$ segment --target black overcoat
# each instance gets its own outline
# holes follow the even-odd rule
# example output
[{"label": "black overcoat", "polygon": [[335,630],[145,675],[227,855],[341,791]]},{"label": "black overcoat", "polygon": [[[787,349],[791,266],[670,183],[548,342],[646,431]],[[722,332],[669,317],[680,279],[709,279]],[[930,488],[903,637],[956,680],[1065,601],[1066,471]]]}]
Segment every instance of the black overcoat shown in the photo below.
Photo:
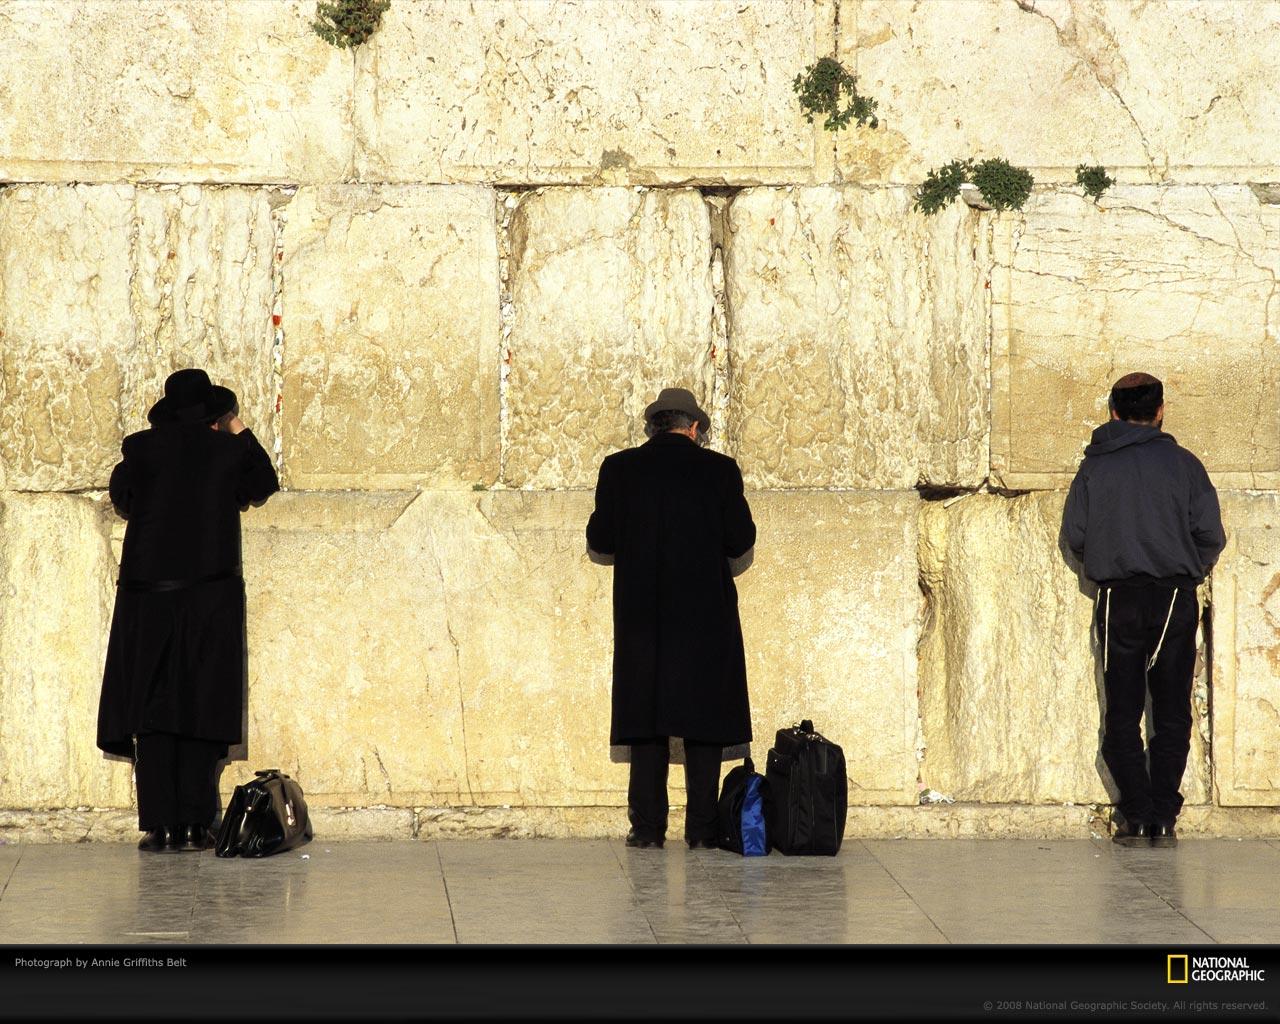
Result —
[{"label": "black overcoat", "polygon": [[[240,557],[240,509],[264,500],[280,488],[272,460],[249,430],[236,434],[213,430],[206,424],[162,424],[124,438],[123,458],[110,475],[110,497],[118,512],[128,520],[99,708],[97,746],[110,753],[131,755],[133,735],[143,732],[167,732],[231,745],[242,741],[244,663],[244,593]],[[213,576],[228,577],[169,590],[131,590],[124,584],[187,583]]]},{"label": "black overcoat", "polygon": [[607,456],[600,468],[595,509],[586,528],[589,549],[614,558],[614,639],[611,744],[622,745],[662,736],[674,736],[727,746],[750,741],[751,732],[744,652],[735,585],[727,559],[743,556],[755,543],[755,528],[736,461],[698,445],[684,434],[660,433],[643,445]]}]

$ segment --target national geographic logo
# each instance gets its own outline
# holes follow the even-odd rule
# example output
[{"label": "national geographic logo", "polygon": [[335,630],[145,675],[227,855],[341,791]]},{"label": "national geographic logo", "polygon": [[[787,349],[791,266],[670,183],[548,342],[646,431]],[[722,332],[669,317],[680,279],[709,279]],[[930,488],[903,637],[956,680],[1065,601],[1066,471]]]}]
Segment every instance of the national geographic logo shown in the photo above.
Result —
[{"label": "national geographic logo", "polygon": [[1188,984],[1192,982],[1265,982],[1266,968],[1251,968],[1246,956],[1193,956],[1186,954],[1169,954],[1167,958],[1167,984]]}]

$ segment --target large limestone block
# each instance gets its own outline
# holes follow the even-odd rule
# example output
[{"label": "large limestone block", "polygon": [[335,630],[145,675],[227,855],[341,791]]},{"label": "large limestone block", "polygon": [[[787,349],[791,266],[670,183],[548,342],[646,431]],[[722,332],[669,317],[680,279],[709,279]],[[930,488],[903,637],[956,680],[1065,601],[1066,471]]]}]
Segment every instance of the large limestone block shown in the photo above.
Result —
[{"label": "large limestone block", "polygon": [[810,717],[818,731],[842,746],[846,757],[850,804],[913,804],[917,793],[919,730],[916,653],[919,624],[919,598],[915,552],[919,499],[914,492],[755,492],[748,495],[759,532],[752,566],[738,581],[754,735],[753,752],[760,771],[776,731]]},{"label": "large limestone block", "polygon": [[123,807],[130,805],[129,766],[106,760],[95,746],[98,703],[114,594],[114,565],[108,539],[107,509],[90,498],[67,495],[34,495],[8,493],[0,497],[0,808],[24,808],[92,806]]},{"label": "large limestone block", "polygon": [[1223,516],[1229,540],[1213,574],[1213,749],[1218,803],[1237,806],[1274,806],[1280,803],[1280,495],[1231,493],[1222,495]]},{"label": "large limestone block", "polygon": [[362,180],[620,184],[750,183],[828,180],[832,162],[831,137],[803,117],[791,88],[794,75],[832,49],[835,18],[831,0],[713,0],[690,4],[681,0],[573,0],[566,2],[424,0],[392,4],[378,33],[357,56],[355,122],[358,138],[356,166]]},{"label": "large limestone block", "polygon": [[1064,487],[1071,480],[1092,428],[1107,418],[1106,400],[1113,381],[1133,370],[1151,371],[1166,383],[1166,428],[1202,459],[1219,487],[1270,487],[1280,484],[1280,291],[1280,207],[1262,205],[1247,186],[1117,187],[1096,205],[1069,193],[1035,194],[1021,216],[1002,216],[996,226],[992,345],[992,476],[1006,488]]},{"label": "large limestone block", "polygon": [[129,180],[140,181],[290,182],[335,179],[346,175],[352,154],[351,57],[326,45],[308,28],[316,6],[306,0],[12,0],[4,4],[4,31],[0,38],[0,179],[44,181]]},{"label": "large limestone block", "polygon": [[644,441],[642,411],[663,386],[688,386],[709,409],[713,398],[713,316],[711,220],[706,204],[695,190],[570,189],[544,189],[525,198],[514,212],[511,225],[510,286],[514,312],[509,339],[511,365],[508,386],[509,427],[504,462],[504,481],[512,486],[534,488],[592,486],[601,459],[616,449]]},{"label": "large limestone block", "polygon": [[287,485],[298,488],[353,487],[464,487],[492,483],[497,475],[499,431],[499,299],[495,201],[492,190],[474,186],[338,186],[300,189],[287,210],[284,270],[285,349],[283,448]]},{"label": "large limestone block", "polygon": [[[1009,498],[973,494],[953,503],[925,504],[920,528],[920,570],[930,609],[920,649],[921,703],[926,750],[921,777],[925,785],[959,800],[998,803],[1111,802],[1100,756],[1102,696],[1101,668],[1091,636],[1094,590],[1062,556],[1058,539],[1065,494],[1056,491]],[[1207,758],[1203,740],[1207,710],[1203,698],[1202,649],[1198,669],[1192,748],[1182,791],[1189,805],[1208,802]]]},{"label": "large limestone block", "polygon": [[602,790],[613,804],[625,790],[626,767],[610,763],[608,750],[610,579],[586,561],[583,533],[591,502],[586,494],[436,493],[285,493],[245,517],[245,541],[250,649],[249,762],[226,775],[227,785],[268,761],[294,771],[308,793],[325,806],[596,803]]},{"label": "large limestone block", "polygon": [[276,392],[272,352],[275,237],[271,193],[263,189],[174,186],[167,187],[22,185],[0,191],[0,488],[39,490],[80,489],[105,486],[124,434],[147,427],[146,410],[160,397],[164,378],[175,369],[196,364],[238,392],[242,416],[267,443],[275,433]]},{"label": "large limestone block", "polygon": [[859,89],[879,100],[880,131],[852,130],[839,136],[839,166],[847,179],[919,183],[928,169],[963,156],[1002,156],[1032,169],[1038,180],[1073,184],[1076,164],[1104,164],[1123,181],[1217,181],[1274,180],[1280,171],[1280,138],[1268,128],[1280,113],[1274,82],[1280,77],[1280,4],[1272,0],[1135,4],[1088,0],[845,0],[839,6],[840,58],[859,75]]},{"label": "large limestone block", "polygon": [[738,196],[730,207],[726,264],[732,385],[728,414],[731,443],[751,487],[909,487],[922,483],[976,486],[987,476],[986,366],[988,246],[979,218],[958,205],[929,220],[911,211],[908,190],[815,187],[796,189],[752,189]]}]

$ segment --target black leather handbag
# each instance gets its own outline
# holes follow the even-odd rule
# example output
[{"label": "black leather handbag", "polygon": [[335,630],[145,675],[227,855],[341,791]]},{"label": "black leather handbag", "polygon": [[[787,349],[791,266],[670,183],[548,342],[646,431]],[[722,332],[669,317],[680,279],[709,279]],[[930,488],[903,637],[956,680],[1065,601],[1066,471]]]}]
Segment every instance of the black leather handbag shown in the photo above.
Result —
[{"label": "black leather handbag", "polygon": [[291,850],[311,840],[313,833],[301,787],[295,780],[276,769],[255,771],[255,779],[235,788],[222,822],[215,847],[217,857],[262,857]]}]

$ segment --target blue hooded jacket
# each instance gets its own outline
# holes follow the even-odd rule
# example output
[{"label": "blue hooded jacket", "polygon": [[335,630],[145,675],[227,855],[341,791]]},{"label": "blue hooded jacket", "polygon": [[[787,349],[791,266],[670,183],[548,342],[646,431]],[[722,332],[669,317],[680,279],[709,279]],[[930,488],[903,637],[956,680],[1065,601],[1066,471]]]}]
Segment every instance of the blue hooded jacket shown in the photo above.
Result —
[{"label": "blue hooded jacket", "polygon": [[1200,460],[1157,427],[1114,419],[1096,429],[1068,494],[1061,533],[1068,547],[1083,563],[1086,577],[1107,586],[1151,584],[1193,588],[1209,573],[1225,544],[1217,494]]}]

